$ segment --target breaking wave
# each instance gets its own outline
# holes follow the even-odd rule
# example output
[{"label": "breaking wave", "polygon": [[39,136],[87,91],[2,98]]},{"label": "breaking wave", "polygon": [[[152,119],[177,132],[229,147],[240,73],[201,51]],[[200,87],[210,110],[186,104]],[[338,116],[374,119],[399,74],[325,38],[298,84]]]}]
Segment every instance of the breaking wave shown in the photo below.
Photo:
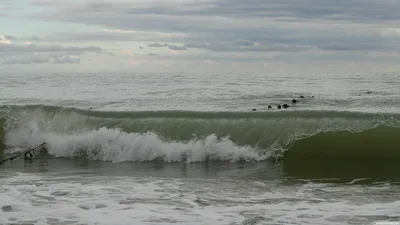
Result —
[{"label": "breaking wave", "polygon": [[279,158],[288,154],[302,154],[341,155],[363,157],[387,157],[400,156],[399,144],[397,140],[400,136],[400,114],[372,114],[353,112],[315,111],[232,112],[199,112],[181,111],[117,112],[97,111],[39,105],[29,105],[27,106],[0,106],[0,122],[3,128],[0,133],[6,152],[19,151],[46,142],[48,153],[54,157],[83,157],[88,159],[117,162],[130,161],[138,162],[160,160],[167,162],[176,162],[223,161],[258,161],[270,158]]}]

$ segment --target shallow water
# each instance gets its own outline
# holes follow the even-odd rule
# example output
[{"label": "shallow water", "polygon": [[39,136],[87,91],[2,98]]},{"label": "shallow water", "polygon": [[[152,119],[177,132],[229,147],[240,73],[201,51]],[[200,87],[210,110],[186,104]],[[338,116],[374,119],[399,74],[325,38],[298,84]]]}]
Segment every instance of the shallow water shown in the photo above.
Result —
[{"label": "shallow water", "polygon": [[2,169],[0,193],[2,207],[4,212],[0,222],[4,224],[22,223],[43,224],[173,224],[177,223],[192,224],[368,224],[378,221],[399,220],[400,203],[397,199],[400,186],[397,180],[350,179],[342,172],[323,177],[317,179],[317,174],[307,173],[300,174],[283,168],[280,164],[267,161],[256,163],[198,163],[194,164],[136,163],[115,164],[102,162],[90,162],[82,160],[58,159],[42,160],[25,163],[18,161]]}]

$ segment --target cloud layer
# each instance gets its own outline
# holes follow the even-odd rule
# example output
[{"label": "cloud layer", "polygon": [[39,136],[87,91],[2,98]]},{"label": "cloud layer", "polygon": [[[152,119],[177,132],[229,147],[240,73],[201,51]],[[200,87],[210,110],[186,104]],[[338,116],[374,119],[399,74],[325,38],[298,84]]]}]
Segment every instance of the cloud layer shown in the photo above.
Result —
[{"label": "cloud layer", "polygon": [[63,64],[67,63],[71,64],[75,63],[79,63],[81,61],[76,56],[84,54],[90,52],[94,53],[98,53],[102,52],[102,48],[93,46],[83,47],[65,47],[57,45],[39,45],[33,44],[29,41],[24,44],[14,44],[9,40],[16,40],[15,37],[10,38],[10,36],[4,35],[2,40],[0,35],[0,62],[7,64],[25,64],[42,63]]},{"label": "cloud layer", "polygon": [[[3,59],[3,63],[15,63],[20,56],[21,62],[38,62],[65,63],[80,63],[79,56],[86,53],[106,53],[118,60],[175,60],[252,61],[290,63],[295,59],[305,64],[323,60],[329,65],[332,61],[347,60],[363,62],[378,61],[381,57],[386,62],[400,60],[400,1],[350,0],[280,0],[188,0],[184,1],[172,0],[144,0],[86,1],[34,0],[25,6],[32,10],[20,16],[34,23],[54,22],[67,24],[71,26],[84,26],[88,29],[72,28],[50,32],[35,33],[20,35],[8,32],[0,37],[0,55]],[[13,44],[19,41],[27,41],[38,45]],[[21,58],[22,53],[26,54],[30,57]],[[53,57],[55,52],[60,57]]]}]

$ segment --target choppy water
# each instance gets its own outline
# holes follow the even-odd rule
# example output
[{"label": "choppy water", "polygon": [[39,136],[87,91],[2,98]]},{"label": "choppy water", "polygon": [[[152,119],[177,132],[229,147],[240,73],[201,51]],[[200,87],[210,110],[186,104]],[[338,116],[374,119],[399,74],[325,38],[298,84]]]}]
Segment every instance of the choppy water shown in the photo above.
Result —
[{"label": "choppy water", "polygon": [[[0,92],[1,154],[6,158],[43,142],[47,142],[47,154],[38,154],[32,162],[19,158],[0,167],[0,224],[274,224],[371,224],[378,221],[400,221],[399,181],[400,175],[398,138],[400,134],[400,74],[300,75],[245,74],[127,74],[1,74]],[[276,104],[290,104],[288,109],[277,109]],[[291,104],[294,97],[300,102]]]},{"label": "choppy water", "polygon": [[295,97],[302,95],[316,97],[304,99],[298,103],[297,109],[355,110],[369,112],[398,112],[399,108],[400,85],[399,74],[334,74],[304,75],[294,74],[286,75],[266,73],[264,74],[203,74],[199,73],[191,74],[136,74],[132,73],[118,74],[53,74],[49,75],[35,74],[1,74],[2,78],[0,94],[0,103],[4,105],[11,104],[48,104],[69,107],[87,108],[92,107],[99,110],[150,111],[156,110],[233,111],[248,111],[254,108],[261,110],[266,108],[268,104],[288,103]]}]

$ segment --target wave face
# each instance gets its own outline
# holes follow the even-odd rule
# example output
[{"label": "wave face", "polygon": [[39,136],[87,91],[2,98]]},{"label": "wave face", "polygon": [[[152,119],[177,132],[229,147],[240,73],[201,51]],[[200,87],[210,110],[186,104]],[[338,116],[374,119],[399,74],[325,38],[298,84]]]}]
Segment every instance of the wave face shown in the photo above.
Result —
[{"label": "wave face", "polygon": [[17,151],[43,143],[48,142],[48,153],[56,157],[83,157],[87,159],[117,162],[130,161],[138,162],[160,160],[167,162],[196,162],[210,160],[235,161],[258,161],[270,158],[279,158],[288,154],[308,154],[339,155],[369,157],[400,156],[400,149],[397,140],[400,135],[400,114],[370,114],[350,112],[318,111],[289,111],[259,112],[199,112],[181,111],[115,112],[97,111],[39,105],[28,105],[26,106],[0,106],[0,122],[3,128],[0,134],[7,152]]}]

